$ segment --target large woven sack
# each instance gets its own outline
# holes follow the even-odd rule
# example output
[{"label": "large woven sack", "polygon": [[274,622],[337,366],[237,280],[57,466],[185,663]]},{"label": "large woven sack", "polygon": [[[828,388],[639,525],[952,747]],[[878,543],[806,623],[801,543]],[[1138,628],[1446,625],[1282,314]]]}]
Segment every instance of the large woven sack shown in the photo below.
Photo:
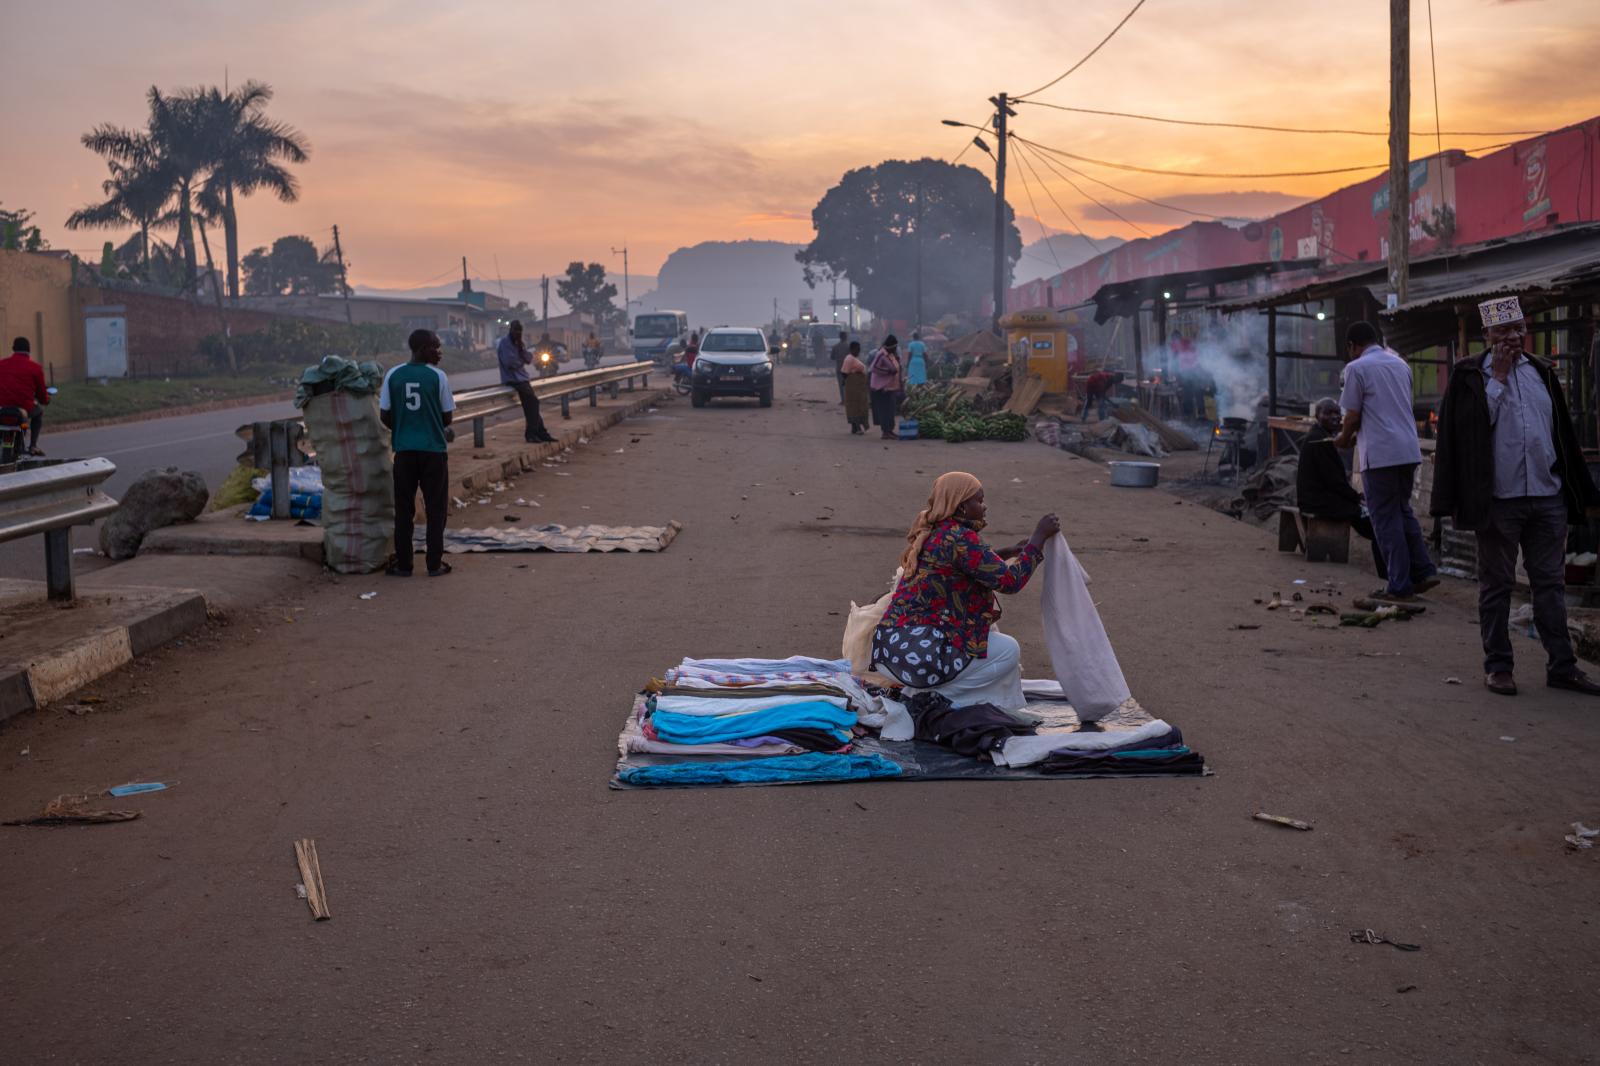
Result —
[{"label": "large woven sack", "polygon": [[851,661],[852,675],[882,685],[899,685],[898,681],[871,669],[871,647],[874,630],[881,621],[891,601],[900,576],[899,568],[890,583],[890,590],[875,602],[860,607],[852,600],[847,616],[842,646],[842,657]]},{"label": "large woven sack", "polygon": [[326,565],[339,573],[368,573],[384,568],[393,551],[394,493],[389,431],[380,422],[377,393],[356,394],[346,391],[332,391],[310,397],[303,408],[304,422],[322,468],[324,547]]}]

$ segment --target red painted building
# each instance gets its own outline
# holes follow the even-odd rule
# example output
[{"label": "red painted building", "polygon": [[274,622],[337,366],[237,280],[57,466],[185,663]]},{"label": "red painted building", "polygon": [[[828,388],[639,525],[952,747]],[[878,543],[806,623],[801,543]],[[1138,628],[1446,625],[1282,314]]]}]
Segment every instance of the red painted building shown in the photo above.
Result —
[{"label": "red painted building", "polygon": [[[1409,210],[1412,254],[1420,256],[1447,244],[1468,244],[1600,217],[1596,167],[1600,162],[1600,116],[1475,158],[1453,150],[1411,163]],[[1360,261],[1382,262],[1386,258],[1389,227],[1388,175],[1381,174],[1272,217],[1237,229],[1217,222],[1198,222],[1156,237],[1136,240],[1056,276],[1017,287],[1008,294],[1007,310],[1082,306],[1102,284],[1176,272],[1281,260],[1316,258],[1331,266]]]}]

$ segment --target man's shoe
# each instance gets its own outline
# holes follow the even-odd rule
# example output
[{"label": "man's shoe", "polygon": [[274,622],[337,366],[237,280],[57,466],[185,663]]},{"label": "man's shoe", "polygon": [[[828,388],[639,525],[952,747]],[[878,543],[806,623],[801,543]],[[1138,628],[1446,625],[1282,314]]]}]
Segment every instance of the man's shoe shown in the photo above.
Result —
[{"label": "man's shoe", "polygon": [[1553,676],[1547,678],[1547,687],[1573,691],[1589,695],[1600,695],[1600,684],[1580,671],[1575,671],[1571,675]]},{"label": "man's shoe", "polygon": [[1438,586],[1441,582],[1437,575],[1430,575],[1413,582],[1413,594],[1421,594]]},{"label": "man's shoe", "polygon": [[427,572],[429,577],[439,577],[444,576],[452,572],[452,566],[447,562],[442,562],[438,568],[430,568]]},{"label": "man's shoe", "polygon": [[397,564],[390,564],[384,571],[386,576],[395,577],[409,577],[413,575],[413,569],[409,567],[402,567]]},{"label": "man's shoe", "polygon": [[1392,603],[1408,603],[1415,599],[1414,593],[1408,593],[1398,594],[1389,592],[1386,588],[1376,590],[1370,594],[1370,599]]},{"label": "man's shoe", "polygon": [[1512,696],[1516,695],[1518,691],[1512,673],[1502,671],[1486,675],[1484,683],[1486,688],[1491,692],[1499,695]]}]

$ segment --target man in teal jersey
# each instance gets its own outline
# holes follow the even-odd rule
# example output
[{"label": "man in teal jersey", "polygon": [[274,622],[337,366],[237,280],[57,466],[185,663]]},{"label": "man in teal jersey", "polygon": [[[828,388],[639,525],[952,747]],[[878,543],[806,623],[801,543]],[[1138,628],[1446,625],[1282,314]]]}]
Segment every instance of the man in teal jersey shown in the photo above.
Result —
[{"label": "man in teal jersey", "polygon": [[380,418],[391,429],[394,454],[395,520],[395,558],[385,572],[392,577],[413,575],[415,499],[419,487],[423,497],[426,519],[426,564],[429,577],[443,576],[452,570],[443,560],[443,540],[449,501],[448,484],[447,444],[453,433],[447,429],[452,420],[455,403],[446,375],[436,367],[441,355],[441,340],[428,329],[413,330],[408,340],[412,356],[410,361],[387,371],[380,394]]}]

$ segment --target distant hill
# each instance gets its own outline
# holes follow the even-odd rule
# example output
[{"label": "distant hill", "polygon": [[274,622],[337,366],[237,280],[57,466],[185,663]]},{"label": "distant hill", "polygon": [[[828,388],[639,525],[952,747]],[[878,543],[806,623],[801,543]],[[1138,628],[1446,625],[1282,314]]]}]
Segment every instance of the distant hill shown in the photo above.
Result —
[{"label": "distant hill", "polygon": [[[352,286],[356,294],[384,297],[425,299],[439,297],[455,297],[461,288],[458,281],[407,289],[392,289],[361,285]],[[541,297],[539,278],[508,278],[503,281],[504,296],[514,304],[522,300],[537,311],[540,307]],[[492,279],[472,278],[472,287],[476,291],[502,295],[502,283]],[[556,277],[552,274],[550,286],[550,312],[552,316],[565,313],[568,309],[556,293]],[[630,275],[631,290],[635,293],[648,289],[656,283],[656,277],[645,275]],[[608,280],[618,286],[617,306],[622,306],[623,276],[608,274]]]},{"label": "distant hill", "polygon": [[709,241],[674,251],[661,266],[656,289],[635,297],[635,313],[657,309],[684,310],[695,327],[766,324],[773,319],[773,300],[777,299],[779,315],[786,320],[797,316],[799,299],[813,298],[817,317],[828,320],[832,285],[820,285],[814,291],[806,287],[795,255],[803,245],[772,241],[747,240],[743,241]]},{"label": "distant hill", "polygon": [[1058,233],[1025,246],[1023,258],[1016,264],[1012,285],[1020,285],[1042,278],[1051,277],[1122,245],[1126,241],[1117,237],[1098,237],[1093,239],[1098,251],[1078,234]]}]

